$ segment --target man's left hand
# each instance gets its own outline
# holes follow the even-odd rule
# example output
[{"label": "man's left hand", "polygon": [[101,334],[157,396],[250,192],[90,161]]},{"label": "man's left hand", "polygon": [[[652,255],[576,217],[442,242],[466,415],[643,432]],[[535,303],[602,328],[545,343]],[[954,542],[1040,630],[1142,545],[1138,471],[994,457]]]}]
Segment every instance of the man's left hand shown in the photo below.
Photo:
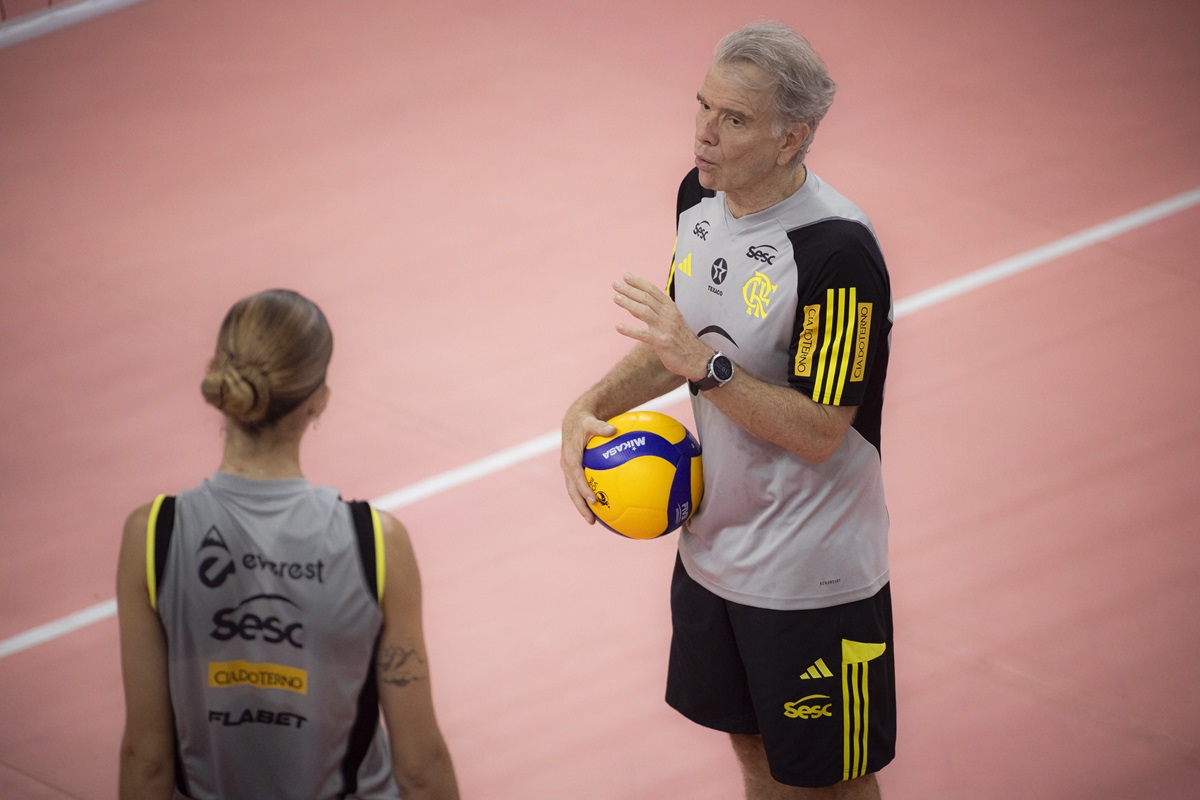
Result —
[{"label": "man's left hand", "polygon": [[668,370],[689,380],[700,380],[707,374],[707,363],[715,351],[699,340],[687,324],[674,301],[654,283],[627,272],[613,287],[617,291],[613,301],[647,326],[643,328],[624,323],[617,324],[617,331],[623,335],[644,343],[651,347]]}]

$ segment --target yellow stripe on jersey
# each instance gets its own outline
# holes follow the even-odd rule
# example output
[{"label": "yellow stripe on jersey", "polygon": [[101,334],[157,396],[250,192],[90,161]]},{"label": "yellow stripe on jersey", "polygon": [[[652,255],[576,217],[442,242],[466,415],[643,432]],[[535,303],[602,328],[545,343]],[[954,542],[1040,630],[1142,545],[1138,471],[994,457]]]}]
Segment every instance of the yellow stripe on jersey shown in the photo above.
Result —
[{"label": "yellow stripe on jersey", "polygon": [[841,352],[837,374],[837,381],[835,393],[832,401],[834,405],[840,405],[847,375],[851,368],[853,351],[853,338],[852,334],[856,326],[856,321],[854,314],[857,307],[856,288],[851,286],[848,291],[848,298],[845,290],[839,290],[839,316],[845,323],[838,335],[843,338]]},{"label": "yellow stripe on jersey", "polygon": [[830,343],[829,335],[834,326],[834,289],[827,290],[826,307],[825,337],[822,343],[817,362],[817,370],[813,390],[812,399],[816,402],[822,402],[821,397]]},{"label": "yellow stripe on jersey", "polygon": [[869,699],[868,663],[883,654],[886,649],[886,643],[866,643],[842,639],[843,720],[844,728],[844,781],[866,775],[868,761],[869,721]]},{"label": "yellow stripe on jersey", "polygon": [[678,236],[676,236],[672,258],[672,262],[668,277],[666,288],[668,295],[672,293],[676,270],[678,269],[690,277],[691,275],[691,256],[690,252],[682,262],[676,260],[678,255]]},{"label": "yellow stripe on jersey", "polygon": [[152,502],[147,525],[146,548],[146,563],[149,600],[152,609],[157,610],[157,593],[155,561],[155,548],[157,519],[163,502],[166,496],[161,494]]},{"label": "yellow stripe on jersey", "polygon": [[822,349],[817,381],[813,399],[817,402],[824,404],[833,404],[833,389],[838,378],[837,366],[840,359],[839,353],[842,345],[845,307],[845,289],[828,289],[826,301],[826,338]]},{"label": "yellow stripe on jersey", "polygon": [[374,535],[377,591],[377,601],[382,603],[386,573],[385,564],[385,551],[381,520],[377,511],[373,506],[369,506],[371,514]]},{"label": "yellow stripe on jersey", "polygon": [[[858,315],[864,306],[869,312],[871,304],[858,304],[856,287],[827,289],[825,305],[825,328],[817,363],[816,375],[811,398],[816,402],[828,405],[841,405],[846,381],[862,381],[861,373],[856,372],[856,357],[861,354],[865,356],[866,342],[859,339],[864,335],[859,327]],[[801,367],[798,357],[797,362],[797,376]],[[806,313],[806,331],[808,326]]]}]

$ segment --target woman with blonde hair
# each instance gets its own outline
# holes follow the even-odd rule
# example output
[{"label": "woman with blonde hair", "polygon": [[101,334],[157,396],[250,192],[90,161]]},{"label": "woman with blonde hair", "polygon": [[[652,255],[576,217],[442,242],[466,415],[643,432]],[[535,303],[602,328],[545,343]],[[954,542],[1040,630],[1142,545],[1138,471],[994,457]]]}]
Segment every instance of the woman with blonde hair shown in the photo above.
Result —
[{"label": "woman with blonde hair", "polygon": [[204,399],[226,416],[224,450],[218,471],[195,488],[142,505],[126,521],[117,574],[117,585],[126,721],[120,756],[120,798],[133,798],[458,798],[455,772],[434,712],[421,618],[421,590],[415,557],[405,529],[395,518],[362,502],[344,502],[334,488],[311,486],[300,471],[299,444],[330,401],[325,378],[334,342],[325,316],[314,303],[293,291],[269,290],[241,299],[227,313],[201,386]]}]

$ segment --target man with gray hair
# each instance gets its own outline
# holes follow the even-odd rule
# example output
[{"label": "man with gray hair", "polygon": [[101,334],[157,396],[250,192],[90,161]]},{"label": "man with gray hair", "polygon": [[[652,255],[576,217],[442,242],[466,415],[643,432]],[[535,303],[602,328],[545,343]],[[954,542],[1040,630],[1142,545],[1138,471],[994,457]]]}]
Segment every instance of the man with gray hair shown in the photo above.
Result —
[{"label": "man with gray hair", "polygon": [[677,193],[677,246],[665,291],[629,272],[615,284],[615,302],[635,319],[617,330],[637,343],[631,352],[568,409],[563,421],[562,466],[569,496],[586,521],[595,522],[588,504],[595,500],[581,469],[582,449],[591,437],[616,432],[604,421],[688,382],[703,456],[704,494],[700,507],[680,532],[671,596],[673,627],[667,687],[667,702],[695,722],[731,734],[749,798],[878,798],[875,774],[894,758],[896,713],[886,511],[880,465],[881,414],[892,323],[890,281],[872,226],[863,212],[810,171],[804,162],[816,128],[832,103],[836,87],[809,43],[785,25],[759,22],[723,38],[698,93],[693,168]]}]

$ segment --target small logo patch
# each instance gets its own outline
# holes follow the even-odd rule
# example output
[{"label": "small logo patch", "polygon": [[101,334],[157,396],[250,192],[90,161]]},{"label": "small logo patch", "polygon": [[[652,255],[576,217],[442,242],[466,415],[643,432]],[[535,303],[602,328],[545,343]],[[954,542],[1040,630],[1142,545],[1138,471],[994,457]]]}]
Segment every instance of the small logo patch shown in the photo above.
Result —
[{"label": "small logo patch", "polygon": [[832,702],[820,702],[831,700],[830,696],[814,694],[802,698],[796,701],[784,703],[784,716],[793,719],[817,719],[823,717],[832,717]]},{"label": "small logo patch", "polygon": [[778,287],[772,283],[766,275],[756,271],[755,275],[744,285],[742,290],[743,298],[747,305],[747,313],[759,319],[765,319],[768,314],[767,307],[770,301],[770,296]]},{"label": "small logo patch", "polygon": [[800,680],[805,680],[825,678],[830,678],[834,676],[822,659],[818,659],[815,663],[808,668],[805,672],[800,675]]},{"label": "small logo patch", "polygon": [[262,689],[275,689],[295,692],[299,694],[307,694],[307,672],[302,669],[270,663],[251,663],[238,660],[227,662],[210,662],[208,666],[209,686],[216,688],[227,688],[237,686],[250,686]]}]

